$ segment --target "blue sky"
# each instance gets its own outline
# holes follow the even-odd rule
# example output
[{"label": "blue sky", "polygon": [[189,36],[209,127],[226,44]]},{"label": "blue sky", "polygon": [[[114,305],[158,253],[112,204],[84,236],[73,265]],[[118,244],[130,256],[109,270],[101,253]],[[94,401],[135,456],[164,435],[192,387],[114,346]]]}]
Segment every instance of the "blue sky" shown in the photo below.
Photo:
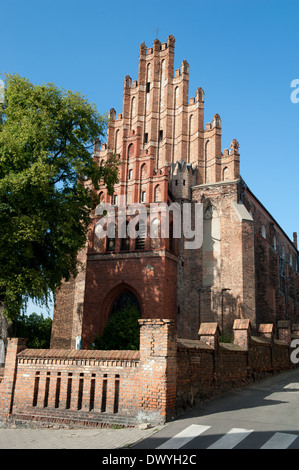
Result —
[{"label": "blue sky", "polygon": [[190,68],[189,96],[194,96],[198,85],[205,90],[205,122],[210,122],[216,112],[222,118],[222,148],[228,148],[233,137],[239,141],[241,158],[241,174],[248,185],[291,238],[295,230],[299,232],[298,195],[299,104],[291,101],[291,81],[299,78],[299,26],[299,0],[222,0],[126,2],[122,1],[104,2],[97,0],[11,0],[1,4],[1,39],[0,72],[18,73],[35,83],[53,82],[65,89],[80,91],[104,113],[113,107],[118,114],[122,112],[123,79],[127,74],[137,81],[139,46],[144,41],[149,48],[157,36],[163,43],[171,33],[176,39],[175,68],[186,58]]}]

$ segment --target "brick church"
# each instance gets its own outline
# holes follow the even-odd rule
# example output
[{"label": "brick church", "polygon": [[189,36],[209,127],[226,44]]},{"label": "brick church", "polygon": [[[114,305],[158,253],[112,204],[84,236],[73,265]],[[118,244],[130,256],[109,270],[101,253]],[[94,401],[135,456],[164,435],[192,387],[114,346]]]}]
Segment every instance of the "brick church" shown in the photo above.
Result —
[{"label": "brick church", "polygon": [[[99,335],[113,313],[129,300],[137,304],[142,318],[163,318],[176,320],[178,337],[196,339],[201,322],[217,322],[223,332],[230,332],[235,318],[250,318],[253,329],[262,323],[275,323],[280,320],[299,321],[299,288],[297,234],[291,240],[249,188],[240,174],[239,142],[233,138],[229,149],[221,149],[221,117],[216,113],[210,123],[204,123],[204,91],[199,86],[194,97],[189,97],[189,65],[185,59],[178,70],[174,70],[175,38],[169,35],[165,44],[156,39],[150,49],[142,42],[139,52],[138,82],[127,75],[124,80],[122,115],[110,110],[107,143],[95,142],[94,156],[99,165],[113,153],[121,157],[120,177],[113,196],[109,196],[105,188],[101,189],[101,201],[112,204],[117,210],[119,198],[124,198],[126,204],[141,203],[148,213],[147,228],[154,224],[157,234],[155,238],[149,236],[150,230],[140,230],[138,238],[118,238],[118,226],[115,237],[100,239],[95,235],[99,216],[94,212],[86,247],[79,255],[83,268],[77,277],[66,283],[56,295],[52,329],[51,348],[75,349],[81,342],[81,348],[89,348],[95,336]],[[169,236],[163,238],[160,231],[160,218],[150,218],[149,209],[151,203],[178,203],[181,207],[187,202],[192,204],[201,203],[203,210],[203,243],[199,249],[186,249],[183,238],[174,238],[171,229],[171,218]]]}]

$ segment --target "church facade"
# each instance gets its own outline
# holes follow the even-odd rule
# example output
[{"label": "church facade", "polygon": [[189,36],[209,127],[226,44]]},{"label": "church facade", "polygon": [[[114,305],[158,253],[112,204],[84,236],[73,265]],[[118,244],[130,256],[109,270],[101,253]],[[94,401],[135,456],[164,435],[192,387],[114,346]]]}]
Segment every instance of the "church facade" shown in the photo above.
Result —
[{"label": "church facade", "polygon": [[[75,349],[81,342],[81,348],[88,349],[97,335],[101,334],[111,315],[129,299],[137,305],[143,319],[170,319],[175,321],[179,338],[197,339],[200,323],[217,322],[223,333],[230,333],[235,319],[249,318],[254,329],[260,324],[289,320],[294,323],[299,322],[299,286],[297,236],[294,232],[292,241],[249,188],[240,173],[239,142],[233,138],[229,149],[221,149],[221,117],[216,113],[211,122],[206,124],[204,118],[204,91],[199,86],[194,97],[189,97],[189,64],[184,60],[179,69],[174,70],[175,39],[170,35],[165,43],[155,40],[151,49],[141,44],[139,52],[138,82],[127,75],[124,80],[122,115],[110,110],[106,144],[95,142],[94,156],[99,165],[113,154],[119,155],[121,160],[119,183],[115,185],[114,196],[109,196],[104,186],[100,191],[101,202],[111,205],[117,216],[121,206],[127,209],[138,204],[146,214],[146,218],[138,226],[137,237],[129,237],[126,228],[135,215],[128,210],[125,220],[116,217],[115,234],[105,238],[97,236],[101,214],[96,210],[93,214],[86,247],[78,256],[83,266],[78,276],[65,284],[56,294],[51,343],[51,348]],[[184,207],[189,206],[193,215],[193,226],[196,222],[196,206],[201,208],[202,243],[196,248],[187,248],[185,232],[178,238],[174,232],[174,213],[169,211],[167,236],[161,232],[161,212],[153,213],[152,207],[170,208],[174,205],[183,213]]]}]

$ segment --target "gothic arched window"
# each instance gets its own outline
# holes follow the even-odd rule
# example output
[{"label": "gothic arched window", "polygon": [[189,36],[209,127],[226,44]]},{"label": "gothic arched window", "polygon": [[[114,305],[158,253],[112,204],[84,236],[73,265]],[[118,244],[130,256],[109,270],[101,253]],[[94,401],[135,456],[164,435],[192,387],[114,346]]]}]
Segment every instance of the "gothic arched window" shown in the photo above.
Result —
[{"label": "gothic arched window", "polygon": [[106,251],[115,251],[115,225],[116,224],[112,223],[108,225],[107,230],[106,249]]},{"label": "gothic arched window", "polygon": [[135,295],[131,292],[127,290],[118,296],[113,305],[110,312],[109,318],[110,320],[112,316],[130,305],[134,305],[136,306],[139,313],[141,313],[141,308],[138,300]]},{"label": "gothic arched window", "polygon": [[175,250],[175,244],[174,235],[173,226],[173,222],[171,221],[169,225],[169,250],[172,252],[176,251]]},{"label": "gothic arched window", "polygon": [[160,202],[161,200],[161,194],[160,185],[156,185],[154,189],[154,202]]},{"label": "gothic arched window", "polygon": [[160,238],[160,220],[156,217],[151,221],[150,234],[151,238]]},{"label": "gothic arched window", "polygon": [[121,239],[121,251],[129,251],[130,249],[130,238],[128,232],[128,222],[127,220],[124,224],[123,229],[125,229],[125,233],[121,234],[124,236]]},{"label": "gothic arched window", "polygon": [[223,170],[223,181],[228,180],[229,175],[229,171],[228,167],[225,167]]},{"label": "gothic arched window", "polygon": [[141,220],[137,223],[136,228],[136,229],[139,233],[136,238],[135,247],[136,250],[143,250],[145,247],[145,235],[146,229],[145,224],[143,220]]},{"label": "gothic arched window", "polygon": [[119,142],[119,130],[120,129],[116,130],[115,135],[115,150],[114,148],[115,153],[117,153]]},{"label": "gothic arched window", "polygon": [[264,225],[263,224],[261,231],[262,237],[266,239],[267,237],[266,233],[266,229]]}]

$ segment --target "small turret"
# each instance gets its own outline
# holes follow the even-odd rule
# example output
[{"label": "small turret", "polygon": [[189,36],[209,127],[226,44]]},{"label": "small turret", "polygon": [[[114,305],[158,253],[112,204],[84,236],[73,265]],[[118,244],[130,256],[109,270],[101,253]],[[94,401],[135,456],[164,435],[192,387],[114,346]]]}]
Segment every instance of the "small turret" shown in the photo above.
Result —
[{"label": "small turret", "polygon": [[215,114],[212,121],[212,128],[221,128],[221,119],[219,115],[220,114]]},{"label": "small turret", "polygon": [[239,155],[239,144],[237,140],[235,139],[233,139],[230,146],[230,154],[233,155]]},{"label": "small turret", "polygon": [[181,158],[180,160],[172,164],[170,168],[170,172],[169,189],[171,193],[175,199],[186,199],[191,200],[191,187],[196,184],[196,167],[186,162]]}]

